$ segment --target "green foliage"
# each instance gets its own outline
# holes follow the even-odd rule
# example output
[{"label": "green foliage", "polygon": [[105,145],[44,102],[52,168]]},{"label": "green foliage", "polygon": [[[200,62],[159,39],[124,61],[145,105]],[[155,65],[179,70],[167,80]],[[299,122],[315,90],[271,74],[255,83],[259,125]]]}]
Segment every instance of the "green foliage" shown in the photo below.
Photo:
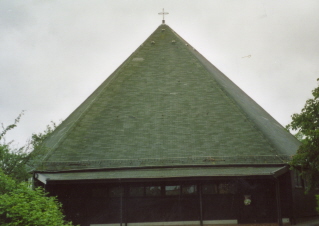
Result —
[{"label": "green foliage", "polygon": [[42,133],[36,134],[32,134],[31,141],[24,146],[17,148],[12,145],[13,141],[7,143],[4,136],[12,129],[16,128],[23,114],[23,111],[15,120],[13,124],[5,127],[2,125],[3,130],[0,134],[0,167],[6,175],[8,175],[16,180],[20,182],[24,181],[30,177],[29,171],[36,165],[37,161],[41,158],[41,154],[44,150],[44,148],[41,148],[41,144],[46,137],[53,132],[57,125],[53,121],[52,124],[47,126],[46,130]]},{"label": "green foliage", "polygon": [[317,205],[316,209],[319,214],[319,195],[316,195]]},{"label": "green foliage", "polygon": [[297,137],[302,143],[297,153],[293,158],[291,162],[291,166],[296,169],[300,171],[303,177],[307,179],[309,183],[309,189],[319,186],[319,86],[312,91],[313,98],[307,100],[304,107],[299,114],[292,114],[292,121],[287,127],[288,129],[297,131]]},{"label": "green foliage", "polygon": [[15,128],[19,122],[23,114],[23,112],[15,119],[14,123],[6,127],[2,126],[3,130],[0,134],[0,167],[6,175],[9,175],[18,181],[22,181],[29,177],[28,173],[26,169],[25,165],[29,159],[29,155],[26,151],[25,147],[16,148],[12,147],[12,143],[13,141],[7,143],[5,139],[5,135],[11,130]]},{"label": "green foliage", "polygon": [[63,220],[64,216],[61,210],[61,205],[55,197],[47,197],[46,194],[42,188],[37,188],[33,190],[29,187],[27,183],[18,183],[5,174],[0,170],[0,225],[7,226],[57,226],[72,225],[71,222],[66,222]]},{"label": "green foliage", "polygon": [[23,181],[29,177],[30,177],[25,166],[25,165],[29,159],[29,154],[25,153],[23,148],[15,149],[11,149],[9,145],[5,144],[1,144],[0,147],[0,167],[4,172],[6,175],[10,175],[18,181]]},{"label": "green foliage", "polygon": [[0,196],[9,192],[15,189],[16,187],[16,181],[11,178],[8,176],[4,174],[2,170],[0,170]]},{"label": "green foliage", "polygon": [[4,137],[8,131],[16,127],[22,116],[24,112],[23,110],[22,113],[16,118],[14,123],[10,125],[5,128],[3,128],[3,130],[0,134],[0,140],[4,139]]},{"label": "green foliage", "polygon": [[29,155],[30,156],[29,159],[28,163],[27,163],[30,170],[33,169],[37,168],[38,165],[49,150],[44,144],[43,146],[43,141],[54,131],[57,126],[57,124],[51,121],[51,124],[47,125],[46,129],[41,133],[36,134],[32,134],[32,137],[30,143],[31,148],[30,149],[32,150]]},{"label": "green foliage", "polygon": [[17,127],[23,113],[23,112],[15,119],[14,123],[6,127],[2,126],[2,132],[0,132],[0,225],[9,226],[56,226],[73,225],[69,222],[65,222],[62,212],[61,205],[55,197],[48,197],[44,190],[41,188],[31,189],[29,185],[24,181],[30,177],[29,171],[41,154],[41,144],[46,137],[55,130],[56,124],[48,125],[46,129],[43,133],[33,134],[30,142],[25,146],[18,148],[13,147],[12,142],[6,142],[5,135],[11,130]]},{"label": "green foliage", "polygon": [[47,125],[46,130],[45,128],[44,132],[36,134],[32,134],[32,137],[31,144],[33,148],[33,150],[35,150],[41,147],[43,141],[54,131],[57,126],[57,124],[55,122],[51,121],[51,125]]}]

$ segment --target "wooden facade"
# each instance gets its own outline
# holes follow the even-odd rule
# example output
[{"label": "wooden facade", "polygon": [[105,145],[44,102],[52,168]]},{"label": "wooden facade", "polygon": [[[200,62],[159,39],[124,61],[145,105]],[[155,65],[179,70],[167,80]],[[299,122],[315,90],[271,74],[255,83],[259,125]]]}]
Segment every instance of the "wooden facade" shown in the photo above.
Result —
[{"label": "wooden facade", "polygon": [[[139,180],[133,179],[124,179],[120,181],[109,180],[81,181],[48,181],[44,188],[52,195],[56,195],[62,203],[68,220],[82,226],[127,225],[214,225],[249,224],[264,225],[268,224],[283,225],[288,225],[288,222],[294,222],[294,208],[291,183],[292,183],[291,172],[287,172],[277,178],[270,176],[236,177],[180,178],[162,179],[164,178]],[[245,203],[246,198],[251,199],[251,203]]]}]

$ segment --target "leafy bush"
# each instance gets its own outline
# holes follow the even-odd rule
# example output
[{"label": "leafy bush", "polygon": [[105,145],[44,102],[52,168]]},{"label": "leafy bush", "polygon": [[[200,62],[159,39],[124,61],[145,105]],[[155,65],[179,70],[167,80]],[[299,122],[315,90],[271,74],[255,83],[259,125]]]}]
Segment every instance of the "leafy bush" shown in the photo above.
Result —
[{"label": "leafy bush", "polygon": [[14,180],[0,171],[0,225],[7,226],[61,226],[72,225],[71,222],[64,222],[64,216],[61,210],[61,205],[55,197],[48,197],[42,188],[31,189],[27,183],[18,183]]},{"label": "leafy bush", "polygon": [[52,133],[57,126],[57,124],[52,121],[50,125],[47,125],[46,129],[41,133],[36,134],[32,134],[31,140],[27,142],[25,146],[20,147],[16,147],[14,144],[14,140],[7,142],[5,136],[6,138],[7,133],[16,128],[24,112],[22,112],[15,120],[11,125],[5,126],[1,123],[2,130],[0,133],[0,169],[2,169],[4,173],[19,182],[26,181],[30,176],[30,172],[36,168],[37,164],[41,160],[43,156],[48,150],[42,146],[42,142]]}]

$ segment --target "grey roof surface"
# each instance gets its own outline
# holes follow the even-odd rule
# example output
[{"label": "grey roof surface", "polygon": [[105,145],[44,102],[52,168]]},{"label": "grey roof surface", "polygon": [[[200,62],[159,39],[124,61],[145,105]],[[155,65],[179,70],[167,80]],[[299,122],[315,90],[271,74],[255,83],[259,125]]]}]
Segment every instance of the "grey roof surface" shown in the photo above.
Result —
[{"label": "grey roof surface", "polygon": [[287,167],[197,167],[195,168],[170,168],[140,169],[130,170],[126,169],[122,170],[114,170],[95,172],[76,172],[54,173],[39,173],[37,176],[39,180],[45,184],[48,182],[57,182],[79,180],[102,180],[106,179],[110,180],[115,179],[138,179],[179,178],[193,178],[218,177],[241,176],[277,176],[287,171]]},{"label": "grey roof surface", "polygon": [[48,171],[117,168],[124,167],[191,165],[202,165],[221,164],[225,165],[252,164],[279,164],[286,163],[299,147],[300,143],[255,102],[168,26],[162,23],[151,35],[111,76],[66,119],[44,143],[47,151],[41,165],[37,170]]}]

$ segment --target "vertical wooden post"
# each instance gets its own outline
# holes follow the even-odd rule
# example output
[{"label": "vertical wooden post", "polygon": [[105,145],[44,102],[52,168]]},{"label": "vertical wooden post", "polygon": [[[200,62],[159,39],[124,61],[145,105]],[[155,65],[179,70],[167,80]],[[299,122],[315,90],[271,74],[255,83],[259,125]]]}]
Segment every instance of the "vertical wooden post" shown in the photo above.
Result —
[{"label": "vertical wooden post", "polygon": [[199,197],[200,213],[200,226],[203,226],[203,212],[202,197],[202,185],[200,184],[198,184],[199,192]]},{"label": "vertical wooden post", "polygon": [[290,216],[291,224],[294,225],[296,224],[296,215],[297,217],[296,207],[295,202],[296,204],[296,199],[295,192],[293,192],[293,190],[295,186],[295,173],[296,173],[293,169],[290,173],[290,179],[291,187],[290,185],[291,193],[290,191],[291,196],[290,194],[291,200],[291,209]]},{"label": "vertical wooden post", "polygon": [[276,188],[276,196],[277,212],[278,224],[279,226],[283,226],[282,217],[281,207],[280,194],[280,186],[278,178],[275,178]]},{"label": "vertical wooden post", "polygon": [[121,181],[119,178],[120,184],[119,182],[120,197],[120,226],[122,226],[123,220],[123,198],[124,188],[122,184],[121,185]]},{"label": "vertical wooden post", "polygon": [[127,210],[128,212],[127,204],[128,194],[129,190],[127,189],[129,189],[127,185],[125,186],[124,187],[124,220],[125,224],[123,225],[127,226],[128,222],[127,224],[128,220],[126,219],[128,219],[127,214],[128,216]]}]

